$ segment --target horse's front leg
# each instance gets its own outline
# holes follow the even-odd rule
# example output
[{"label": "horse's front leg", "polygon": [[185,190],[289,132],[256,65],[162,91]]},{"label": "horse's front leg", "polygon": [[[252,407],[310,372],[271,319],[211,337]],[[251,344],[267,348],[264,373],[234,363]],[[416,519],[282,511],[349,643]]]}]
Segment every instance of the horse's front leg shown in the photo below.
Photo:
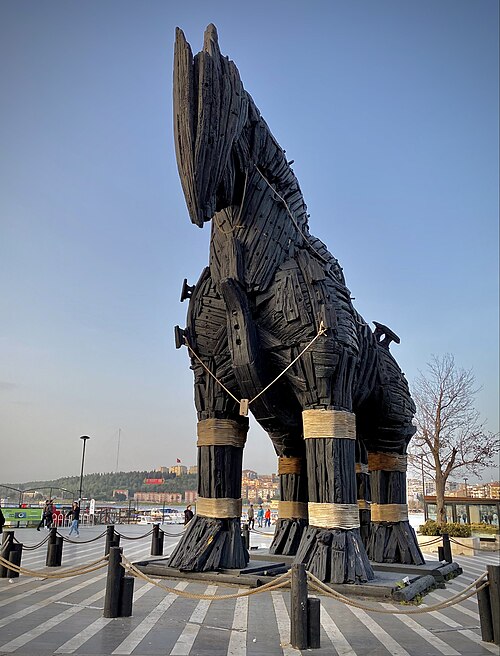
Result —
[{"label": "horse's front leg", "polygon": [[[241,482],[243,450],[248,429],[248,418],[239,415],[239,406],[223,387],[230,390],[236,395],[238,390],[225,334],[226,323],[225,306],[206,269],[196,287],[191,298],[188,314],[188,325],[185,336],[190,352],[195,379],[195,402],[198,413],[197,434],[198,466],[198,497],[195,516],[189,523],[179,543],[169,559],[170,566],[189,571],[206,571],[221,568],[244,568],[248,561],[248,554],[241,536]],[[211,331],[207,331],[207,324],[211,325]]]}]

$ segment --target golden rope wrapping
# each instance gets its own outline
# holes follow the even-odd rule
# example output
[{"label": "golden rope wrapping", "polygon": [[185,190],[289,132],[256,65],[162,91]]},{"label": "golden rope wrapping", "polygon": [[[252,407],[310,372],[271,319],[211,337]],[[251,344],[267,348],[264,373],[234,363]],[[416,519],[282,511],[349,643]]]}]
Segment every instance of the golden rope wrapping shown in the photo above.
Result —
[{"label": "golden rope wrapping", "polygon": [[242,499],[224,498],[208,498],[198,497],[196,504],[196,512],[198,515],[220,519],[224,519],[237,517],[241,517],[242,511]]},{"label": "golden rope wrapping", "polygon": [[370,471],[380,471],[378,470],[393,471],[406,472],[407,468],[407,455],[402,455],[387,453],[377,452],[368,454],[368,466]]},{"label": "golden rope wrapping", "polygon": [[383,504],[371,503],[371,522],[393,522],[408,521],[408,508],[407,504]]},{"label": "golden rope wrapping", "polygon": [[369,471],[368,464],[362,463],[356,463],[355,466],[355,472],[358,473],[362,473],[369,474]]},{"label": "golden rope wrapping", "polygon": [[302,411],[304,438],[328,439],[329,438],[356,439],[355,414],[343,411],[328,410],[322,409],[312,409]]},{"label": "golden rope wrapping", "polygon": [[345,504],[308,502],[309,524],[317,527],[326,528],[354,529],[360,527],[358,504]]},{"label": "golden rope wrapping", "polygon": [[359,510],[370,510],[371,506],[371,502],[364,499],[358,499],[357,503],[358,505]]},{"label": "golden rope wrapping", "polygon": [[302,459],[298,457],[278,457],[278,474],[300,474],[302,470]]},{"label": "golden rope wrapping", "polygon": [[199,421],[197,425],[197,446],[231,446],[243,448],[245,444],[248,430],[248,426],[244,426],[233,420],[211,418]]},{"label": "golden rope wrapping", "polygon": [[306,502],[290,501],[278,501],[278,515],[279,519],[294,518],[302,518],[307,519],[308,515],[308,505]]}]

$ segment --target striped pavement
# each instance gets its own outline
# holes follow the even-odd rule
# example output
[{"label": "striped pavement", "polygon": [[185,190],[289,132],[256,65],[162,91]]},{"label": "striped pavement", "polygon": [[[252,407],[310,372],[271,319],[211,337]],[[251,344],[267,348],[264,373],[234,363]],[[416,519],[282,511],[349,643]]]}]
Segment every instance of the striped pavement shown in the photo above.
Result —
[{"label": "striped pavement", "polygon": [[[57,654],[74,654],[78,656],[111,655],[157,656],[167,654],[178,656],[216,656],[226,654],[233,656],[254,656],[297,655],[301,653],[290,646],[289,591],[275,591],[227,600],[190,599],[166,592],[155,585],[139,579],[135,582],[133,617],[111,619],[102,617],[105,588],[106,568],[85,575],[64,579],[44,579],[21,576],[11,582],[0,578],[0,655],[17,654],[21,656],[47,656]],[[343,656],[453,656],[500,655],[497,646],[481,642],[477,599],[473,597],[452,607],[415,615],[380,614],[345,605],[333,599],[321,596],[321,647],[313,653]],[[464,570],[463,575],[425,597],[423,607],[437,604],[462,590],[484,572],[487,564],[500,564],[498,553],[485,552],[475,557],[456,557]],[[80,544],[64,544],[63,565],[74,566],[89,563],[104,554],[104,538],[88,543],[83,543],[102,532],[102,527],[82,528]],[[213,595],[236,591],[233,587],[184,580],[163,582],[170,587],[196,594]],[[125,554],[131,561],[149,557],[151,541],[150,536],[137,540],[122,540]],[[45,567],[46,545],[37,550],[24,552],[22,565],[36,571]],[[35,545],[45,534],[28,529],[16,530],[16,538]],[[149,528],[142,526],[119,526],[116,530],[131,537],[143,536]],[[165,554],[170,554],[179,537],[165,536]],[[265,548],[270,539],[261,534],[253,536],[254,542]],[[182,527],[165,526],[167,533],[178,534]],[[382,602],[379,607],[389,612],[397,606]]]}]

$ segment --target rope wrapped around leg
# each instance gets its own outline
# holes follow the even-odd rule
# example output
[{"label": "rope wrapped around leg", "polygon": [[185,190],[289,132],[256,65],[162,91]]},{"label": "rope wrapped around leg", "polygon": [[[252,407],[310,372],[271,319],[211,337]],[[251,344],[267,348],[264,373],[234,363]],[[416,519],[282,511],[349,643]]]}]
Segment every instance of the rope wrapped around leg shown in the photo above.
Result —
[{"label": "rope wrapped around leg", "polygon": [[224,498],[208,498],[198,497],[196,504],[196,511],[198,515],[208,517],[220,519],[225,519],[237,517],[241,517],[242,511],[242,499]]},{"label": "rope wrapped around leg", "polygon": [[300,518],[307,519],[308,517],[308,504],[304,502],[292,501],[278,501],[278,513],[279,519]]}]

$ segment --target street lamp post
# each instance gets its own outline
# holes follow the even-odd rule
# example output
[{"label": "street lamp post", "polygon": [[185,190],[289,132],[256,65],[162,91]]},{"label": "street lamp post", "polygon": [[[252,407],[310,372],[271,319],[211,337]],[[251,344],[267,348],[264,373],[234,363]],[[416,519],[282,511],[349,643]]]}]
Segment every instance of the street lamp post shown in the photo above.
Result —
[{"label": "street lamp post", "polygon": [[79,501],[81,504],[82,494],[82,487],[83,479],[84,467],[85,453],[86,445],[86,441],[90,439],[90,437],[88,436],[82,436],[79,438],[83,441],[82,459],[81,464],[80,484],[79,487]]}]

